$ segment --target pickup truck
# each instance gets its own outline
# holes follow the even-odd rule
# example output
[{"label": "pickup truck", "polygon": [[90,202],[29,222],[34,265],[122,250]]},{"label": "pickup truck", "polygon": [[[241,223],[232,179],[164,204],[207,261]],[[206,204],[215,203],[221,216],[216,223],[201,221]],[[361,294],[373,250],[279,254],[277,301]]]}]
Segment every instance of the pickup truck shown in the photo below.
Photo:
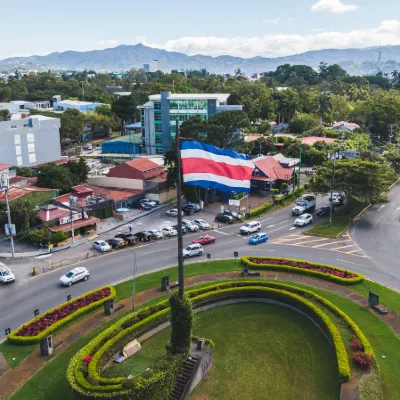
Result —
[{"label": "pickup truck", "polygon": [[315,210],[316,204],[316,200],[315,196],[310,194],[305,194],[307,195],[304,195],[296,201],[296,205],[295,206],[292,210],[292,215],[301,215],[306,212],[313,211]]}]

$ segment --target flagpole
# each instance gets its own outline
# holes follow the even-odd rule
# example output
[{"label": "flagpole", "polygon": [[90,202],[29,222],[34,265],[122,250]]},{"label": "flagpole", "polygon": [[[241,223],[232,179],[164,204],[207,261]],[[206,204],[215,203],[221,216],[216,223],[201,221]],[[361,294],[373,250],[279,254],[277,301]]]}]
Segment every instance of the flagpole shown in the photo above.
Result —
[{"label": "flagpole", "polygon": [[177,217],[178,227],[178,273],[179,291],[179,295],[183,297],[184,291],[184,278],[183,255],[183,243],[182,220],[182,208],[181,204],[182,190],[181,162],[180,145],[180,132],[179,121],[177,118],[176,123],[176,141],[177,177],[177,205],[178,213]]}]

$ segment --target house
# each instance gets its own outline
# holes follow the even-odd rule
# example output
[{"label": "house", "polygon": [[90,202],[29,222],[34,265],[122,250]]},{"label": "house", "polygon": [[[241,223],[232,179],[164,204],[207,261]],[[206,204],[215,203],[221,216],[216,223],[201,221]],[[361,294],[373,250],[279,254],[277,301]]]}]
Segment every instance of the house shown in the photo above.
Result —
[{"label": "house", "polygon": [[38,178],[36,177],[25,177],[19,176],[15,175],[17,176],[11,177],[9,179],[9,185],[12,186],[35,186],[37,182]]},{"label": "house", "polygon": [[280,189],[282,183],[292,184],[295,176],[293,168],[286,168],[279,163],[277,159],[272,156],[262,156],[252,160],[255,166],[251,179],[251,188],[257,190],[268,191],[272,189]]},{"label": "house", "polygon": [[23,119],[0,122],[0,160],[4,163],[11,164],[20,167],[30,167],[45,162],[50,162],[61,158],[60,131],[60,120],[56,118],[51,118],[39,115]]},{"label": "house", "polygon": [[[27,200],[33,203],[33,205],[38,206],[51,200],[58,195],[58,190],[49,188],[43,188],[32,185],[30,186],[11,186],[8,191],[8,197],[9,201],[20,199]],[[6,201],[4,192],[0,192],[0,202],[4,202]]]},{"label": "house", "polygon": [[3,174],[9,174],[10,172],[10,170],[13,166],[9,164],[0,163],[0,175]]},{"label": "house", "polygon": [[127,135],[132,134],[140,134],[141,136],[141,122],[137,122],[135,123],[129,124],[125,126],[125,132]]},{"label": "house", "polygon": [[43,101],[11,101],[10,103],[14,105],[20,110],[47,110],[51,108],[51,106],[50,101],[45,100]]},{"label": "house", "polygon": [[331,128],[332,130],[341,131],[343,130],[343,128],[348,130],[353,131],[356,129],[359,129],[360,127],[358,124],[349,122],[341,121],[339,122],[335,122]]},{"label": "house", "polygon": [[126,208],[137,202],[145,196],[142,190],[130,189],[125,189],[109,187],[108,188],[90,185],[85,185],[92,190],[95,195],[101,197],[105,197],[113,201],[114,209],[117,210],[122,208]]},{"label": "house", "polygon": [[105,154],[111,153],[122,154],[140,154],[142,147],[142,139],[141,134],[137,134],[131,133],[133,134],[128,134],[123,136],[119,136],[111,140],[102,143],[102,153]]},{"label": "house", "polygon": [[166,175],[163,168],[154,162],[148,159],[139,158],[139,159],[132,160],[110,169],[107,177],[121,178],[138,179],[136,180],[146,181],[159,180],[157,179],[166,180]]},{"label": "house", "polygon": [[54,111],[65,111],[69,109],[75,109],[83,113],[85,113],[90,110],[94,111],[96,108],[104,105],[108,106],[110,105],[96,102],[92,102],[72,100],[61,100],[61,95],[57,95],[52,97],[51,101]]}]

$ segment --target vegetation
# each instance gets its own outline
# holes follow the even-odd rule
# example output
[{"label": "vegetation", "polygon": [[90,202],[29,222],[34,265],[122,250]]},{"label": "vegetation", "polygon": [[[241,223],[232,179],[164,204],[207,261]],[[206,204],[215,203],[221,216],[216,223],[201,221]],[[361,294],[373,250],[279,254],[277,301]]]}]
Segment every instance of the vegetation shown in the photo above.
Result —
[{"label": "vegetation", "polygon": [[171,312],[171,341],[170,345],[172,354],[187,354],[190,348],[192,331],[192,304],[186,295],[180,296],[178,292],[171,295],[169,300]]},{"label": "vegetation", "polygon": [[346,229],[349,225],[351,221],[350,215],[335,215],[332,219],[332,223],[333,224],[329,225],[329,220],[327,219],[315,225],[309,229],[303,232],[303,234],[313,236],[333,238],[336,238],[343,234]]}]

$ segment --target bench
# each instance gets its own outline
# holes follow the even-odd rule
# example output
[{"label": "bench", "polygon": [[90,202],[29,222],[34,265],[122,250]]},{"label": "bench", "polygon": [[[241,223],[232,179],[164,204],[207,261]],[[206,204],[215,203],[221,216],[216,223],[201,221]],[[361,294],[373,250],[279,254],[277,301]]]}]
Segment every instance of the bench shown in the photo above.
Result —
[{"label": "bench", "polygon": [[381,314],[387,314],[388,312],[388,311],[383,305],[379,304],[377,305],[373,305],[372,308],[377,311]]}]

